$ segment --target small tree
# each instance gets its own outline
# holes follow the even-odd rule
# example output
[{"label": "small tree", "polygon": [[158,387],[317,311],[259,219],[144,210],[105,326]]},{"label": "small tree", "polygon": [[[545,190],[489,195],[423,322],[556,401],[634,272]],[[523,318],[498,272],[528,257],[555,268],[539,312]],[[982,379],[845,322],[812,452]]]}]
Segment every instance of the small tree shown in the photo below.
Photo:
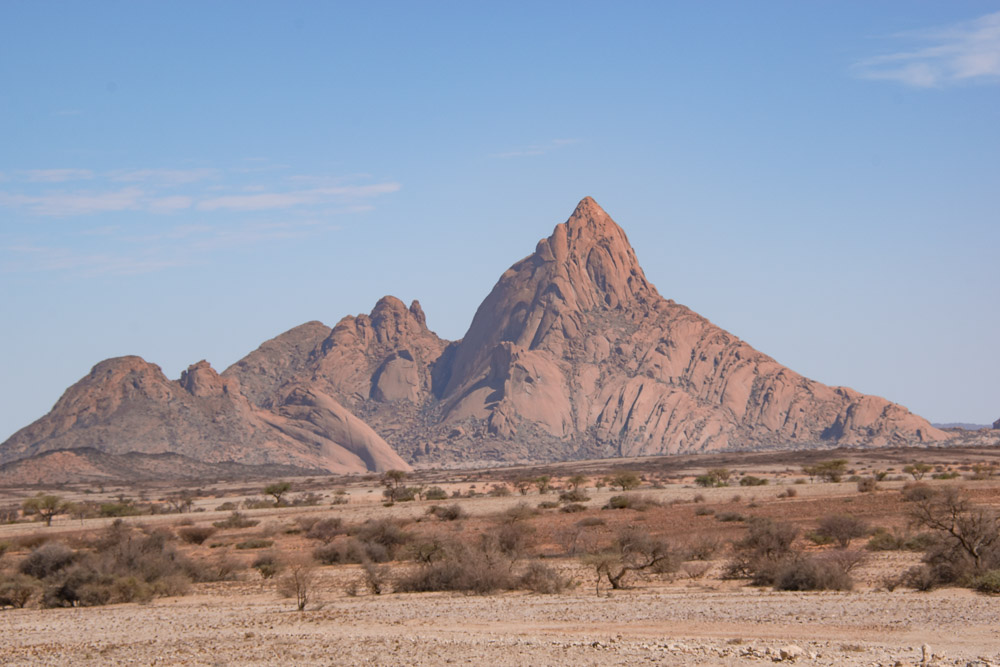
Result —
[{"label": "small tree", "polygon": [[581,474],[571,476],[567,481],[567,482],[573,491],[578,491],[580,487],[587,483],[589,481],[587,477]]},{"label": "small tree", "polygon": [[728,486],[731,473],[727,468],[716,468],[708,470],[705,474],[696,477],[695,481],[699,486],[708,487],[723,487]]},{"label": "small tree", "polygon": [[846,549],[853,539],[865,536],[870,532],[868,525],[863,521],[855,517],[844,515],[828,515],[821,518],[816,533],[819,535],[836,541],[841,549]]},{"label": "small tree", "polygon": [[613,487],[620,487],[624,493],[625,492],[637,488],[640,484],[640,478],[636,473],[629,471],[623,471],[612,476],[610,480],[610,485]]},{"label": "small tree", "polygon": [[182,490],[169,494],[165,498],[166,501],[175,512],[180,513],[191,510],[194,502],[195,495],[193,491],[189,490]]},{"label": "small tree", "polygon": [[71,504],[54,495],[48,495],[40,494],[23,502],[22,508],[25,514],[33,514],[37,515],[39,519],[45,521],[46,526],[50,526],[54,516],[69,512],[72,506]]},{"label": "small tree", "polygon": [[551,477],[548,475],[543,475],[535,478],[534,483],[538,489],[540,494],[546,494],[551,488]]},{"label": "small tree", "polygon": [[904,472],[911,475],[916,480],[920,480],[929,472],[934,468],[929,464],[918,462],[916,463],[904,466],[903,471]]},{"label": "small tree", "polygon": [[596,590],[599,595],[601,580],[606,578],[614,590],[625,587],[627,574],[653,568],[667,571],[679,565],[677,553],[672,550],[667,542],[653,538],[647,533],[633,527],[625,529],[619,533],[611,549],[598,554],[589,555],[585,559],[596,571]]},{"label": "small tree", "polygon": [[393,469],[387,471],[382,475],[381,482],[386,488],[383,494],[389,502],[395,502],[399,497],[403,495],[402,493],[405,488],[404,484],[408,474],[405,471]]},{"label": "small tree", "polygon": [[955,487],[948,487],[941,492],[924,499],[914,502],[909,512],[911,518],[916,524],[936,531],[943,536],[948,546],[971,559],[975,573],[982,573],[985,559],[1000,561],[1000,556],[997,552],[1000,547],[1000,518],[993,512],[975,505]]},{"label": "small tree", "polygon": [[275,505],[280,506],[282,496],[291,489],[291,483],[286,481],[280,481],[282,482],[277,482],[267,485],[264,489],[265,494],[273,496],[275,499]]},{"label": "small tree", "polygon": [[315,564],[309,559],[297,559],[288,564],[285,575],[278,580],[278,591],[283,597],[295,597],[297,610],[301,612],[304,610],[313,593],[315,584]]},{"label": "small tree", "polygon": [[845,459],[834,459],[832,460],[822,461],[810,466],[803,466],[802,471],[812,479],[817,477],[825,481],[832,482],[839,482],[846,471],[848,461]]},{"label": "small tree", "polygon": [[527,495],[530,489],[533,484],[533,480],[525,478],[521,478],[515,481],[515,486],[518,491],[522,496]]}]

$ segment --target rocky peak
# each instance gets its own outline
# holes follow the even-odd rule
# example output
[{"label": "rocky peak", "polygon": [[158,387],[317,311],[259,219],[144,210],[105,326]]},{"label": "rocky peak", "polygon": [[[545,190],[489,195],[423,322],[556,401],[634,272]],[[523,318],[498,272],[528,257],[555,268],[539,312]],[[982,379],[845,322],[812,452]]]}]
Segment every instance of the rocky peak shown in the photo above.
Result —
[{"label": "rocky peak", "polygon": [[1000,430],[1000,419],[999,419],[995,421],[992,426],[994,430],[995,429]]},{"label": "rocky peak", "polygon": [[234,377],[221,377],[205,359],[189,366],[187,370],[183,371],[179,380],[181,387],[194,396],[201,397],[218,396],[231,393],[238,393],[238,380]]},{"label": "rocky peak", "polygon": [[482,374],[495,346],[502,342],[510,342],[527,349],[542,349],[561,357],[568,342],[579,336],[587,312],[636,310],[661,298],[646,279],[625,233],[592,198],[586,197],[578,205],[568,220],[556,226],[551,236],[538,242],[535,252],[506,271],[478,310],[466,335],[457,349],[452,372],[444,395],[452,394]]}]

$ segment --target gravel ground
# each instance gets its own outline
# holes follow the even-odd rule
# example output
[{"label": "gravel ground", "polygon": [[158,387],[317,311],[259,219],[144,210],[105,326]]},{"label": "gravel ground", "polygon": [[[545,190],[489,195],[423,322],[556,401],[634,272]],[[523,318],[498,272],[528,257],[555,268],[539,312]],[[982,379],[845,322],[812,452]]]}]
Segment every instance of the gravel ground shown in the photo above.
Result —
[{"label": "gravel ground", "polygon": [[846,593],[782,593],[739,587],[716,591],[688,583],[625,591],[604,598],[582,591],[548,597],[518,593],[481,597],[446,594],[401,594],[352,598],[337,593],[301,613],[259,584],[237,583],[204,587],[189,597],[99,608],[0,611],[0,664],[20,664],[355,665],[491,664],[496,665],[746,665],[782,662],[780,649],[794,644],[804,651],[795,664],[824,665],[920,665],[921,646],[929,643],[939,665],[1000,665],[1000,606],[997,599],[950,588],[932,593],[869,591]]}]

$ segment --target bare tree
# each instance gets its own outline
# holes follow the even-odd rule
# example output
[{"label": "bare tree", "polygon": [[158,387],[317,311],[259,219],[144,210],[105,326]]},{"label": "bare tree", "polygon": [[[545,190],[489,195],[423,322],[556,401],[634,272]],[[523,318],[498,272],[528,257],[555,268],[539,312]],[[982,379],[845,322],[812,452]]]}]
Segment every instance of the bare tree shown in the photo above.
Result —
[{"label": "bare tree", "polygon": [[303,611],[313,595],[316,581],[316,569],[314,561],[304,558],[293,560],[287,565],[286,572],[278,581],[278,592],[285,597],[294,597],[298,611]]},{"label": "bare tree", "polygon": [[995,513],[972,503],[957,487],[948,487],[928,498],[914,502],[909,511],[910,517],[916,524],[942,533],[950,544],[963,552],[972,559],[976,572],[982,571],[984,557],[996,546],[1000,548],[1000,521]]}]

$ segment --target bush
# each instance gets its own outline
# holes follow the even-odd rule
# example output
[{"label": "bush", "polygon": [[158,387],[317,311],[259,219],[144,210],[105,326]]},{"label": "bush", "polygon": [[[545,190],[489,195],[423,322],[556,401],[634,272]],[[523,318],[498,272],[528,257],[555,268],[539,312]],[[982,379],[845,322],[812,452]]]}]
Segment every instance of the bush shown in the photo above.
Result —
[{"label": "bush", "polygon": [[779,523],[766,519],[753,519],[748,524],[748,529],[745,537],[732,543],[734,555],[725,568],[724,573],[725,578],[750,578],[752,585],[770,585],[776,582],[779,568],[785,561],[794,555],[792,545],[799,531],[792,524]]},{"label": "bush", "polygon": [[541,510],[550,509],[555,509],[559,507],[559,503],[555,501],[543,501],[538,504],[537,508]]},{"label": "bush", "polygon": [[27,575],[19,573],[0,574],[0,608],[8,606],[22,608],[34,597],[40,592],[41,586],[37,580]]},{"label": "bush", "polygon": [[244,550],[261,549],[270,547],[274,544],[273,540],[261,539],[252,539],[235,544],[236,549]]},{"label": "bush", "polygon": [[652,507],[662,505],[659,502],[645,495],[639,494],[624,494],[611,497],[608,502],[602,509],[630,509],[638,511],[644,511]]},{"label": "bush", "polygon": [[225,529],[236,529],[256,526],[259,521],[246,518],[244,515],[235,510],[230,516],[225,519],[212,523],[216,528]]},{"label": "bush", "polygon": [[588,501],[590,498],[585,492],[579,489],[574,489],[572,490],[566,491],[560,494],[559,499],[560,501],[570,503],[579,503]]},{"label": "bush", "polygon": [[325,565],[330,565],[349,562],[346,550],[344,544],[334,544],[324,544],[317,547],[313,550],[312,554],[316,561]]},{"label": "bush", "polygon": [[599,517],[586,517],[579,520],[576,525],[582,527],[590,527],[601,526],[606,525],[606,521]]},{"label": "bush", "polygon": [[519,586],[532,592],[542,594],[556,594],[564,591],[574,585],[572,580],[559,574],[559,572],[553,568],[537,561],[532,561],[519,578]]},{"label": "bush", "polygon": [[500,590],[510,590],[518,583],[502,555],[485,543],[476,548],[460,543],[450,543],[444,547],[443,554],[437,559],[421,564],[418,569],[401,577],[395,584],[395,591],[403,592],[456,591],[484,595]]},{"label": "bush", "polygon": [[930,500],[936,493],[932,487],[926,483],[922,482],[908,482],[903,487],[901,492],[904,501],[909,502],[918,502]]},{"label": "bush", "polygon": [[795,591],[826,590],[851,590],[853,583],[849,574],[832,561],[824,560],[817,557],[799,557],[786,560],[777,569],[775,586],[778,590]]},{"label": "bush", "polygon": [[67,567],[75,560],[75,554],[70,548],[60,543],[50,542],[38,547],[22,560],[19,567],[20,573],[39,579],[43,579],[58,572]]},{"label": "bush", "polygon": [[974,578],[971,583],[972,588],[982,593],[995,594],[1000,594],[1000,569],[992,569]]},{"label": "bush", "polygon": [[448,497],[448,493],[438,486],[433,486],[424,491],[424,498],[427,500],[446,500]]},{"label": "bush", "polygon": [[180,538],[184,541],[191,544],[202,544],[210,537],[215,534],[216,528],[209,526],[190,526],[181,528],[177,531]]},{"label": "bush", "polygon": [[738,512],[727,511],[718,513],[714,516],[718,521],[725,522],[741,522],[746,521],[746,517]]},{"label": "bush", "polygon": [[587,507],[585,505],[578,503],[570,503],[562,507],[561,511],[567,513],[574,513],[579,512],[586,511]]},{"label": "bush", "polygon": [[427,513],[434,516],[443,521],[453,521],[466,518],[467,514],[459,503],[455,503],[448,506],[443,506],[433,505],[427,509]]},{"label": "bush", "polygon": [[277,554],[273,551],[267,551],[259,553],[251,565],[260,573],[263,579],[270,579],[280,571],[281,567],[281,563]]},{"label": "bush", "polygon": [[330,517],[311,522],[308,527],[300,523],[306,531],[306,537],[323,542],[327,544],[340,535],[345,534],[346,530],[343,526],[342,520],[338,517]]},{"label": "bush", "polygon": [[761,486],[766,485],[770,482],[766,478],[762,478],[750,475],[746,475],[740,479],[740,486],[748,487],[755,486]]},{"label": "bush", "polygon": [[852,540],[866,535],[870,532],[870,528],[865,522],[855,517],[844,515],[827,515],[820,519],[816,533],[821,536],[837,542],[840,548],[847,548]]},{"label": "bush", "polygon": [[696,507],[694,512],[696,516],[708,516],[712,515],[716,512],[713,508],[705,506]]},{"label": "bush", "polygon": [[857,490],[862,493],[867,493],[876,492],[878,485],[876,479],[873,477],[866,477],[858,480],[857,483]]},{"label": "bush", "polygon": [[893,534],[883,528],[880,528],[875,530],[866,545],[866,548],[871,551],[894,551],[903,549],[904,539],[900,536]]},{"label": "bush", "polygon": [[787,488],[777,495],[778,498],[792,498],[797,496],[797,490],[793,488]]}]

